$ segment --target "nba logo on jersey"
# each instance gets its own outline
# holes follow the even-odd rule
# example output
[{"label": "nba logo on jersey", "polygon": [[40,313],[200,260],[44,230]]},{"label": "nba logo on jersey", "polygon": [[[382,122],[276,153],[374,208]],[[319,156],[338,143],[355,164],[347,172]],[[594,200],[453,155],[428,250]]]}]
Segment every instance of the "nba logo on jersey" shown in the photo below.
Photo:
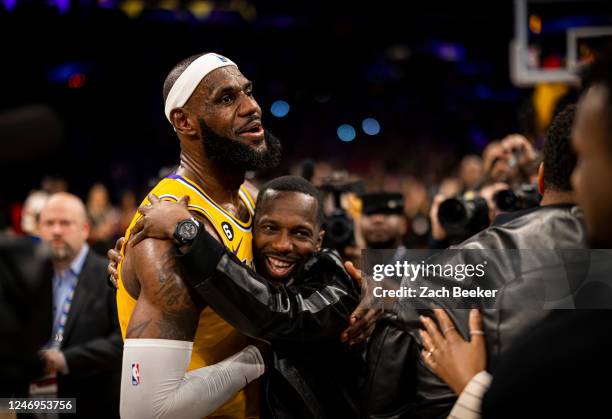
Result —
[{"label": "nba logo on jersey", "polygon": [[139,385],[140,381],[140,368],[139,363],[132,363],[131,369],[132,373],[132,385],[137,386],[135,385]]}]

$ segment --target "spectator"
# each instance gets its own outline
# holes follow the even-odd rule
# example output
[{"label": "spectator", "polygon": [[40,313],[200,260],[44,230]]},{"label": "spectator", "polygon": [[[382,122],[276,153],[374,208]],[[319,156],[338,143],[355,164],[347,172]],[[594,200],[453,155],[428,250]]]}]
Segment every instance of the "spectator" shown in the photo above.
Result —
[{"label": "spectator", "polygon": [[106,284],[106,260],[91,252],[86,242],[90,229],[84,205],[78,197],[67,193],[59,193],[51,196],[41,212],[39,227],[42,240],[51,247],[54,268],[53,287],[53,327],[51,340],[41,352],[44,371],[51,380],[57,378],[57,396],[62,397],[77,397],[77,417],[89,418],[94,417],[119,417],[119,393],[122,352],[122,342],[119,327],[114,293]]},{"label": "spectator", "polygon": [[407,229],[406,222],[404,215],[404,200],[402,195],[398,193],[382,192],[363,194],[361,198],[363,203],[362,214],[360,219],[361,231],[368,249],[395,249],[402,254],[404,250],[403,239]]},{"label": "spectator", "polygon": [[43,191],[32,191],[25,200],[23,207],[21,221],[21,228],[22,232],[29,236],[37,238],[39,235],[38,227],[39,215],[48,198],[48,194]]},{"label": "spectator", "polygon": [[478,189],[483,180],[484,170],[483,161],[481,157],[476,155],[467,155],[461,160],[460,167],[460,175],[459,173],[463,191]]},{"label": "spectator", "polygon": [[[585,246],[585,233],[582,213],[575,203],[574,193],[569,184],[570,175],[577,161],[570,145],[570,135],[574,112],[574,107],[569,107],[556,117],[548,132],[543,162],[539,171],[539,189],[543,195],[541,206],[504,215],[504,219],[496,219],[493,225],[458,245],[454,249],[472,249],[472,252],[451,253],[432,257],[427,263],[440,264],[448,263],[451,256],[453,264],[478,263],[486,258],[488,263],[487,274],[478,284],[496,290],[512,283],[512,294],[523,296],[539,284],[525,279],[524,273],[548,268],[559,260],[550,261],[550,249],[579,249]],[[407,299],[398,301],[396,310],[397,318],[381,322],[371,339],[368,381],[372,387],[367,390],[369,400],[368,413],[372,415],[383,415],[401,408],[417,417],[446,417],[455,399],[454,394],[431,374],[430,370],[415,359],[420,344],[418,313]],[[488,334],[496,336],[487,349],[493,363],[499,362],[519,335],[545,317],[546,310],[512,310],[494,309],[483,312],[484,328]],[[514,269],[507,269],[508,262],[504,254],[485,251],[485,250],[529,249],[533,258],[522,258]],[[453,310],[450,314],[458,331],[465,336],[469,335],[467,310]],[[444,306],[449,300],[433,300],[436,305]],[[399,390],[408,386],[413,389],[412,394]],[[403,281],[401,286],[408,286],[412,281]],[[384,391],[390,387],[395,390]]]},{"label": "spectator", "polygon": [[41,189],[51,195],[55,193],[62,192],[68,192],[68,184],[66,180],[62,176],[58,175],[48,175],[44,176],[41,182]]},{"label": "spectator", "polygon": [[117,211],[112,207],[106,186],[100,183],[96,183],[91,188],[88,195],[87,206],[87,211],[91,221],[91,232],[89,237],[89,241],[95,251],[101,254],[105,253],[107,249],[113,246],[113,242],[117,231],[118,217]]},{"label": "spectator", "polygon": [[133,217],[136,213],[138,208],[137,203],[136,197],[133,191],[127,190],[123,192],[121,198],[119,212],[119,222],[117,231],[121,234],[126,231]]}]

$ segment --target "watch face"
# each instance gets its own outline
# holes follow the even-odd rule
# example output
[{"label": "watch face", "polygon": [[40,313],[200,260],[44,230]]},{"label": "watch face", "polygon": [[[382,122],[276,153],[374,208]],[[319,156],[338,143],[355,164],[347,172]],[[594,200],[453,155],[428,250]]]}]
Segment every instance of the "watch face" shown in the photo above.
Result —
[{"label": "watch face", "polygon": [[184,239],[186,240],[190,240],[194,238],[197,234],[197,228],[196,224],[189,220],[184,222],[180,225],[179,232],[180,236]]}]

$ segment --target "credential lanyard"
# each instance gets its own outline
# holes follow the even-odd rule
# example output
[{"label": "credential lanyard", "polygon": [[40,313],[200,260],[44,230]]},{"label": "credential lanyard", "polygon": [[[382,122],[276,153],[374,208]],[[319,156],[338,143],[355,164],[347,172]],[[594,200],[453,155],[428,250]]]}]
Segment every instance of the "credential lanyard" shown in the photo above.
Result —
[{"label": "credential lanyard", "polygon": [[65,326],[73,299],[74,294],[76,286],[76,279],[71,285],[69,290],[61,306],[61,312],[55,334],[51,343],[51,348],[57,349],[60,347],[63,340]]}]

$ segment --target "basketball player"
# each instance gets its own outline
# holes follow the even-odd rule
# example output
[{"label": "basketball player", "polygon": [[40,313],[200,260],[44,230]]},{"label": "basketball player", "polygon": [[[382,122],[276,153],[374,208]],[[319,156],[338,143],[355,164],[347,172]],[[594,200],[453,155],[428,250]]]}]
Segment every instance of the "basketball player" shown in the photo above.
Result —
[{"label": "basketball player", "polygon": [[[257,348],[247,345],[246,339],[209,308],[201,311],[193,304],[175,261],[172,242],[146,239],[135,246],[123,246],[117,295],[118,312],[122,333],[125,339],[121,396],[121,417],[163,417],[198,418],[204,416],[230,418],[252,417],[241,388],[263,373],[263,362]],[[191,231],[200,224],[247,265],[252,265],[251,224],[253,219],[254,199],[244,179],[245,171],[263,169],[276,165],[280,159],[280,143],[264,129],[261,122],[261,109],[253,97],[251,82],[244,77],[232,61],[217,54],[210,53],[188,58],[175,66],[164,82],[165,114],[177,134],[181,147],[180,164],[176,172],[159,182],[151,192],[162,199],[176,201],[182,196],[189,196],[189,209],[193,217],[185,224],[180,239],[189,244]],[[140,218],[136,214],[126,233],[127,240],[132,227]]]}]

